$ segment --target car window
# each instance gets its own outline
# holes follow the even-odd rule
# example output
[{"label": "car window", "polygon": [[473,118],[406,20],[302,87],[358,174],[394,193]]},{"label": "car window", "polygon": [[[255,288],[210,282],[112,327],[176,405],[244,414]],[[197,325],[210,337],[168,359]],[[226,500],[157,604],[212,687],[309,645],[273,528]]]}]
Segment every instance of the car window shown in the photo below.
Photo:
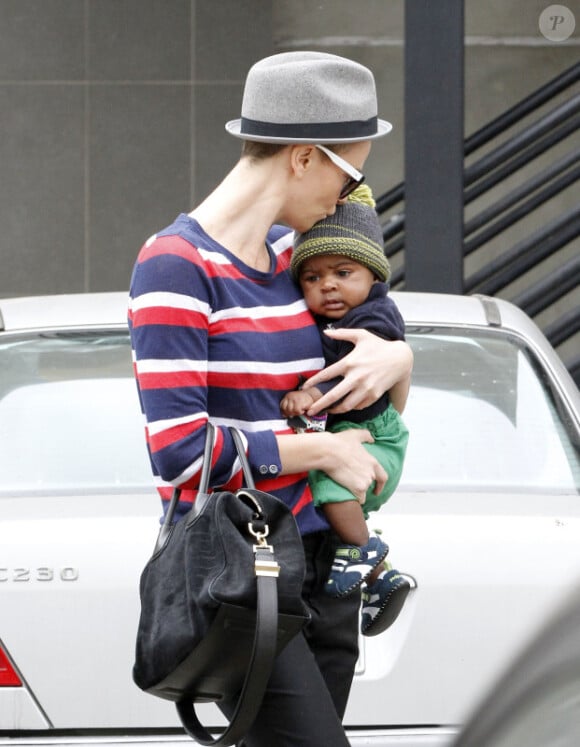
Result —
[{"label": "car window", "polygon": [[409,331],[407,338],[413,349],[415,360],[411,390],[404,418],[410,430],[409,446],[400,488],[459,489],[464,488],[490,490],[578,492],[580,480],[578,433],[567,417],[547,376],[519,338],[501,331],[421,328]]},{"label": "car window", "polygon": [[48,492],[89,494],[103,492],[122,492],[152,489],[152,478],[147,456],[137,392],[132,373],[131,352],[127,333],[80,333],[44,334],[35,338],[14,338],[0,345],[0,490],[3,494]]},{"label": "car window", "polygon": [[[519,339],[498,331],[423,328],[410,330],[407,336],[415,355],[413,382],[404,418],[411,433],[401,489],[439,490],[461,489],[577,492],[580,482],[577,437],[547,379]],[[121,492],[151,490],[153,485],[146,452],[142,421],[132,369],[130,344],[126,330],[47,333],[34,337],[5,336],[0,343],[0,494]]]}]

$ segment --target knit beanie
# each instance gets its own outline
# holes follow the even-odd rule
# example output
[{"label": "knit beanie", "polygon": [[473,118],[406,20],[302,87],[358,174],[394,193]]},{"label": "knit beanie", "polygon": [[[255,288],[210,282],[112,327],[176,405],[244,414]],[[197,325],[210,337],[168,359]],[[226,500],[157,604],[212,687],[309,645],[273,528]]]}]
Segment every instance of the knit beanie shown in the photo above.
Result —
[{"label": "knit beanie", "polygon": [[391,275],[389,263],[384,253],[382,229],[376,211],[371,189],[363,183],[350,194],[346,203],[337,206],[335,213],[320,221],[305,233],[294,235],[294,249],[291,261],[291,272],[296,280],[299,276],[300,268],[304,261],[316,256],[336,254],[347,257],[367,267],[382,281],[386,282]]}]

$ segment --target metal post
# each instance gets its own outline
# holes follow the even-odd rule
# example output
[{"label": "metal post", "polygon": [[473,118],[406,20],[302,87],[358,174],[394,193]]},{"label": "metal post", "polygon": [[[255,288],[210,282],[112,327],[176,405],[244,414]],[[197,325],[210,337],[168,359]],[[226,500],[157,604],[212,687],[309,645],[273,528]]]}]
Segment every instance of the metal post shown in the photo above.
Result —
[{"label": "metal post", "polygon": [[463,293],[463,180],[464,24],[464,0],[406,0],[405,11],[405,288],[409,290]]}]

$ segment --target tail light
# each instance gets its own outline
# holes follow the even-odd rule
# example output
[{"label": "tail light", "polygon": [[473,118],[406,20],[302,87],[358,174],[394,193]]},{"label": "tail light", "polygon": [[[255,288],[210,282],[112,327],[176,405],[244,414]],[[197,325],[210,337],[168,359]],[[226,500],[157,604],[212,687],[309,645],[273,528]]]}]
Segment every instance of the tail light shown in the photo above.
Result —
[{"label": "tail light", "polygon": [[22,682],[8,656],[0,643],[0,687],[22,687]]}]

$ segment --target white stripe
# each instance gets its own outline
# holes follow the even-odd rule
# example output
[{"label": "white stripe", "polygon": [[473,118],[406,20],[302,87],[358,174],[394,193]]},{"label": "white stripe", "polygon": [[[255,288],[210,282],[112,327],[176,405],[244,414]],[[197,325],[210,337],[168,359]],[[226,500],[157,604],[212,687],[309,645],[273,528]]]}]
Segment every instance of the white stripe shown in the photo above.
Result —
[{"label": "white stripe", "polygon": [[138,374],[153,373],[172,373],[186,371],[207,372],[207,360],[175,359],[145,359],[136,361],[136,366]]},{"label": "white stripe", "polygon": [[148,423],[148,430],[150,435],[157,435],[162,432],[178,426],[190,423],[194,423],[197,421],[207,419],[207,412],[201,412],[194,415],[189,415],[182,417],[159,420]]},{"label": "white stripe", "polygon": [[[279,431],[287,429],[287,425],[285,420],[279,420],[250,422],[238,419],[220,418],[212,417],[212,422],[216,426],[234,426],[240,430],[248,432],[273,431]],[[201,470],[203,459],[203,455],[185,468],[185,470],[170,482],[164,481],[159,475],[154,476],[154,483],[156,488],[179,486]],[[173,422],[168,420],[149,424],[149,430],[159,425],[159,432],[163,430],[163,425]],[[226,481],[226,482],[241,468],[238,458],[236,461],[231,472]],[[246,452],[248,445],[247,440],[242,432],[242,439]],[[207,413],[201,413],[198,418],[207,418]],[[174,420],[176,425],[178,420],[183,422],[187,422],[186,418]],[[217,431],[215,437],[217,441]]]},{"label": "white stripe", "polygon": [[166,307],[180,309],[184,309],[201,313],[207,316],[209,315],[209,305],[194,297],[182,294],[167,292],[153,292],[140,295],[132,299],[131,304],[131,308],[133,312],[154,307]]},{"label": "white stripe", "polygon": [[323,367],[323,360],[319,358],[308,359],[288,362],[252,361],[209,361],[209,366],[208,371],[215,373],[229,373],[236,374],[253,373],[277,375],[287,374],[300,373],[306,370],[318,370]]},{"label": "white stripe", "polygon": [[130,306],[133,313],[146,309],[164,307],[194,311],[210,317],[213,323],[235,319],[246,319],[283,318],[303,313],[307,308],[303,299],[299,299],[293,303],[279,306],[233,307],[221,310],[212,314],[210,305],[192,296],[167,292],[152,292],[143,294],[131,299]]},{"label": "white stripe", "polygon": [[204,261],[208,261],[214,264],[221,265],[230,265],[233,263],[227,257],[220,253],[216,251],[209,250],[203,247],[197,246],[196,248],[200,256]]},{"label": "white stripe", "polygon": [[234,418],[219,418],[212,416],[212,422],[217,426],[229,427],[232,426],[244,431],[255,433],[263,431],[273,431],[275,432],[289,429],[286,420],[281,419],[271,420],[247,421]]},{"label": "white stripe", "polygon": [[[253,421],[247,421],[235,418],[220,418],[212,416],[211,421],[216,426],[227,427],[231,426],[243,431],[255,433],[265,431],[272,431],[276,432],[287,430],[288,426],[286,420],[282,419]],[[194,417],[188,417],[155,421],[147,424],[150,435],[156,435],[164,431],[176,426],[188,423],[193,423],[199,420],[208,420],[208,414],[205,412],[194,415]]]},{"label": "white stripe", "polygon": [[157,489],[163,488],[178,487],[189,479],[201,469],[203,458],[203,456],[201,456],[191,464],[179,475],[173,480],[169,482],[164,480],[156,474],[154,477],[154,484]]},{"label": "white stripe", "polygon": [[[232,265],[231,260],[221,253],[202,246],[196,246],[197,251],[202,259],[218,265],[227,266]],[[293,245],[293,231],[289,231],[271,244],[273,250],[276,255],[281,254]],[[153,235],[148,241],[146,245],[149,246],[153,241],[157,239],[157,235]]]},{"label": "white stripe", "polygon": [[313,358],[289,362],[251,361],[209,361],[209,367],[207,360],[173,359],[147,359],[136,361],[136,368],[139,375],[146,374],[188,372],[211,373],[231,373],[232,375],[253,373],[262,374],[270,374],[276,376],[287,374],[299,374],[306,370],[320,370],[324,364],[322,358]]},{"label": "white stripe", "polygon": [[277,255],[281,254],[289,248],[293,246],[293,238],[294,234],[293,231],[289,231],[274,242],[271,245],[274,252]]},{"label": "white stripe", "polygon": [[306,309],[306,305],[303,299],[299,299],[293,303],[279,306],[272,306],[240,307],[236,306],[221,310],[212,314],[211,317],[212,322],[229,320],[234,319],[257,319],[286,317],[300,314]]},{"label": "white stripe", "polygon": [[191,464],[179,475],[172,481],[172,485],[179,485],[187,481],[192,478],[195,474],[201,470],[202,466],[203,459],[203,455],[202,455]]},{"label": "white stripe", "polygon": [[[206,261],[225,266],[226,265],[231,265],[231,261],[224,255],[216,251],[202,247],[196,247],[201,257]],[[277,256],[285,251],[293,245],[293,231],[289,231],[274,242],[270,243],[274,254]]]}]

